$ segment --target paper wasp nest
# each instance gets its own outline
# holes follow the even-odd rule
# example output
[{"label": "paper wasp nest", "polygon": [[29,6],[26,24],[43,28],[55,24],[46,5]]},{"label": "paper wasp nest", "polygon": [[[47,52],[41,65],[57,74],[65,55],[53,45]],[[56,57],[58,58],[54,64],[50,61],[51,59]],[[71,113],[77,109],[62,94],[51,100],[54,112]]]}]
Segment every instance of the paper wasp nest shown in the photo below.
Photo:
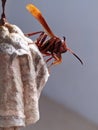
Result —
[{"label": "paper wasp nest", "polygon": [[41,92],[45,84],[48,79],[49,73],[48,75],[48,70],[41,54],[36,46],[31,39],[27,38],[19,28],[16,25],[6,24],[2,26],[0,26],[0,127],[4,127],[23,126],[34,123],[39,119],[39,108],[38,103]]}]

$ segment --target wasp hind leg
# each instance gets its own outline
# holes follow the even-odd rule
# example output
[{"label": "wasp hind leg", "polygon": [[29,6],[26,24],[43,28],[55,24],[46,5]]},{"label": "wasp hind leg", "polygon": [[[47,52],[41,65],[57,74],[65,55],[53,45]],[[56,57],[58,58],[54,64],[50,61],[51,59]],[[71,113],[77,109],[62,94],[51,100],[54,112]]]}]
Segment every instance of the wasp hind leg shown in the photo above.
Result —
[{"label": "wasp hind leg", "polygon": [[34,32],[23,34],[28,37],[32,36],[43,33],[43,31],[37,31],[39,32]]}]

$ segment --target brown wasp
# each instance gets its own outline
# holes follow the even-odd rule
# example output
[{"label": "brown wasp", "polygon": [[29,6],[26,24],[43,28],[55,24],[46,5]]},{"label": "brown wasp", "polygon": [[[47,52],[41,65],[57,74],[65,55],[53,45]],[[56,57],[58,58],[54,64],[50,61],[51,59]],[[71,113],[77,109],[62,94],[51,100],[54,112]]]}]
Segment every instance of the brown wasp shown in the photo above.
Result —
[{"label": "brown wasp", "polygon": [[[41,53],[45,55],[46,56],[50,56],[47,60],[46,62],[50,61],[51,59],[55,59],[54,60],[51,65],[53,65],[60,64],[62,61],[62,56],[61,54],[66,52],[68,51],[72,53],[81,63],[82,64],[83,64],[82,60],[69,48],[68,48],[66,43],[66,39],[64,36],[63,39],[61,39],[54,34],[48,25],[46,21],[42,15],[40,11],[37,7],[32,4],[28,4],[26,7],[29,12],[37,19],[42,26],[44,28],[45,32],[39,31],[40,32],[30,33],[26,35],[29,36],[30,36],[40,33],[40,35],[37,39],[36,42],[35,42],[39,49]],[[49,39],[46,38],[49,36]]]}]

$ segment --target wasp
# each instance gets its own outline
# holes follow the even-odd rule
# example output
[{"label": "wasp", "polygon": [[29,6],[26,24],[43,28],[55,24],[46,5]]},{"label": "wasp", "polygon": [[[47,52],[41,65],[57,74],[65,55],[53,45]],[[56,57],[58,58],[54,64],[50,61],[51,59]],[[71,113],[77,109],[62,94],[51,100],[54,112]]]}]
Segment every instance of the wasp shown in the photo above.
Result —
[{"label": "wasp", "polygon": [[[49,56],[47,60],[45,61],[47,62],[51,60],[52,59],[53,59],[53,63],[52,61],[51,65],[56,65],[61,63],[62,61],[62,53],[64,53],[68,51],[74,55],[80,62],[82,64],[83,64],[82,60],[69,48],[68,47],[66,42],[66,38],[64,36],[63,39],[61,39],[53,33],[53,32],[47,23],[41,12],[36,6],[32,4],[28,4],[26,7],[26,9],[36,18],[34,19],[38,19],[36,20],[41,24],[45,31],[41,31],[33,33],[26,34],[28,35],[26,36],[30,36],[40,33],[40,34],[35,43],[38,47],[41,53],[45,55],[45,56]],[[47,38],[48,36],[48,40]]]}]

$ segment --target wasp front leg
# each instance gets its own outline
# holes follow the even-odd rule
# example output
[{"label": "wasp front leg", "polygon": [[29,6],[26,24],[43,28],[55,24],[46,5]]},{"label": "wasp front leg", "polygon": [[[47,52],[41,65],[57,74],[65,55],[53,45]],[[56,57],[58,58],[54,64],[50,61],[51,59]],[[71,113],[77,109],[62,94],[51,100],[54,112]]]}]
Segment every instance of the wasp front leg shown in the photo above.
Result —
[{"label": "wasp front leg", "polygon": [[60,53],[58,54],[53,54],[53,58],[55,59],[53,63],[52,64],[52,65],[56,65],[61,63],[62,61],[62,57]]},{"label": "wasp front leg", "polygon": [[47,58],[46,63],[50,61],[50,60],[54,58],[54,61],[49,65],[49,69],[52,65],[56,65],[61,63],[62,62],[62,58],[61,54],[58,54],[58,55],[54,53],[55,54],[51,54],[53,55],[48,59]]}]

